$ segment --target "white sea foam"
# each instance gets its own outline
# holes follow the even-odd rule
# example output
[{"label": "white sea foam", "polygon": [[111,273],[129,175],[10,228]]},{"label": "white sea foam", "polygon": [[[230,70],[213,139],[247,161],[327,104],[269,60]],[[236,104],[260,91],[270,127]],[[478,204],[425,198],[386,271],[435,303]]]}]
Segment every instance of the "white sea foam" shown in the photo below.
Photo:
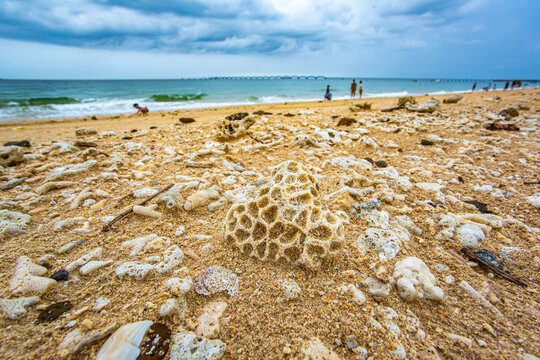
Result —
[{"label": "white sea foam", "polygon": [[[138,103],[148,107],[152,111],[160,111],[205,108],[272,103],[322,101],[326,84],[331,86],[334,100],[345,100],[360,101],[359,97],[351,99],[349,95],[350,79],[298,80],[202,80],[132,81],[65,82],[59,81],[44,82],[36,81],[36,89],[29,88],[25,82],[17,89],[17,81],[0,82],[0,122],[24,120],[81,117],[97,115],[125,115],[134,113],[133,103]],[[470,92],[473,81],[452,82],[448,81],[409,81],[375,80],[364,79],[364,90],[363,99],[386,97],[396,97],[408,95],[440,95]],[[75,99],[81,102],[66,104],[50,104],[38,106],[18,106],[17,101],[32,98],[46,98],[56,96],[64,96]],[[151,100],[153,94],[179,94],[202,94],[209,94],[202,98],[187,101],[159,102]],[[481,91],[488,81],[478,81],[477,91]],[[51,87],[50,91],[42,90]]]}]

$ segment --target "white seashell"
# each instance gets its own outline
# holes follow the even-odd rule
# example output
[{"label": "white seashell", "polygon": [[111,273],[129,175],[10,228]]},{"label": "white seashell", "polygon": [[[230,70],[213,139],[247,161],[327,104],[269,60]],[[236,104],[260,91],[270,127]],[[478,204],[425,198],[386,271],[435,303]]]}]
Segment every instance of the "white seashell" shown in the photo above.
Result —
[{"label": "white seashell", "polygon": [[96,360],[135,360],[138,356],[140,352],[140,345],[146,332],[153,323],[154,322],[146,320],[125,325],[121,327],[109,337],[96,356]]}]

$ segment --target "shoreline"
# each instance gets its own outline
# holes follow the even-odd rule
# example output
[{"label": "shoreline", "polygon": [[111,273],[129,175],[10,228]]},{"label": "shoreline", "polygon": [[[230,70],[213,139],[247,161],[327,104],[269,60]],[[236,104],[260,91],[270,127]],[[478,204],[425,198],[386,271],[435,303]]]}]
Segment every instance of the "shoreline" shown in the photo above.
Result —
[{"label": "shoreline", "polygon": [[[145,115],[132,115],[127,117],[123,114],[99,115],[90,115],[82,117],[76,117],[34,120],[24,120],[5,122],[0,123],[0,142],[25,139],[29,136],[36,141],[49,141],[60,136],[71,134],[78,127],[95,127],[98,132],[120,130],[124,127],[133,127],[142,126],[147,122],[152,122],[153,126],[171,125],[170,116],[177,117],[192,117],[203,121],[225,116],[238,112],[251,112],[259,110],[277,112],[292,111],[296,109],[323,109],[334,108],[340,111],[348,108],[349,104],[366,101],[372,103],[372,108],[371,112],[394,106],[399,96],[393,97],[381,97],[342,99],[327,101],[283,102],[241,105],[229,105],[221,107],[214,107],[187,109],[165,110],[152,111]],[[466,92],[454,92],[446,94],[429,94],[414,96],[420,103],[437,96],[441,101],[450,96],[459,95],[464,96],[464,100],[470,99],[474,101],[480,98],[486,98],[505,93],[511,94],[520,91],[528,92],[537,90],[539,88],[528,88],[524,89]],[[14,131],[10,127],[19,129]]]}]

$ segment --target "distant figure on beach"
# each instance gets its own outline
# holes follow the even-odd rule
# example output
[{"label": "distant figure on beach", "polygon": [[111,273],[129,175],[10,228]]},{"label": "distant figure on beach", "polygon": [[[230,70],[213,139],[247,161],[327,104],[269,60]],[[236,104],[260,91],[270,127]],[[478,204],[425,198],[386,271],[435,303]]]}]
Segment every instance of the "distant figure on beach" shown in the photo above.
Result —
[{"label": "distant figure on beach", "polygon": [[357,82],[356,84],[355,79],[353,79],[353,83],[352,81],[350,88],[351,94],[351,98],[354,98],[356,96]]},{"label": "distant figure on beach", "polygon": [[497,90],[496,89],[496,85],[494,82],[493,87],[493,91]]},{"label": "distant figure on beach", "polygon": [[359,90],[358,88],[359,94],[359,98],[362,98],[363,90],[363,82],[361,81],[359,81]]},{"label": "distant figure on beach", "polygon": [[506,81],[505,85],[504,90],[507,90],[509,86],[509,81]]},{"label": "distant figure on beach", "polygon": [[137,112],[136,114],[145,114],[149,112],[149,111],[147,107],[141,107],[136,103],[132,105],[134,106],[133,107],[139,110]]},{"label": "distant figure on beach", "polygon": [[332,94],[330,90],[330,85],[327,85],[326,94],[325,92],[324,99],[327,100],[332,100]]},{"label": "distant figure on beach", "polygon": [[473,85],[472,90],[472,92],[474,92],[477,85],[476,81]]},{"label": "distant figure on beach", "polygon": [[491,86],[491,81],[490,83],[482,89],[486,92],[488,92],[490,90]]}]

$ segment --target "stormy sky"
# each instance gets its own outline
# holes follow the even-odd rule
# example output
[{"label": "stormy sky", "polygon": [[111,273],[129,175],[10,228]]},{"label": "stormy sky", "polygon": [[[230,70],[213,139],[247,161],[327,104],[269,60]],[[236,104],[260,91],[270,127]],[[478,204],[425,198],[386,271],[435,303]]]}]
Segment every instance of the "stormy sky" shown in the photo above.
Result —
[{"label": "stormy sky", "polygon": [[474,78],[540,78],[540,27],[536,21],[540,12],[540,0],[331,0],[327,1],[311,0],[175,0],[165,1],[131,0],[0,0],[0,78],[64,78],[71,79],[140,78],[172,78],[241,75],[305,74],[335,76],[376,76]]}]

